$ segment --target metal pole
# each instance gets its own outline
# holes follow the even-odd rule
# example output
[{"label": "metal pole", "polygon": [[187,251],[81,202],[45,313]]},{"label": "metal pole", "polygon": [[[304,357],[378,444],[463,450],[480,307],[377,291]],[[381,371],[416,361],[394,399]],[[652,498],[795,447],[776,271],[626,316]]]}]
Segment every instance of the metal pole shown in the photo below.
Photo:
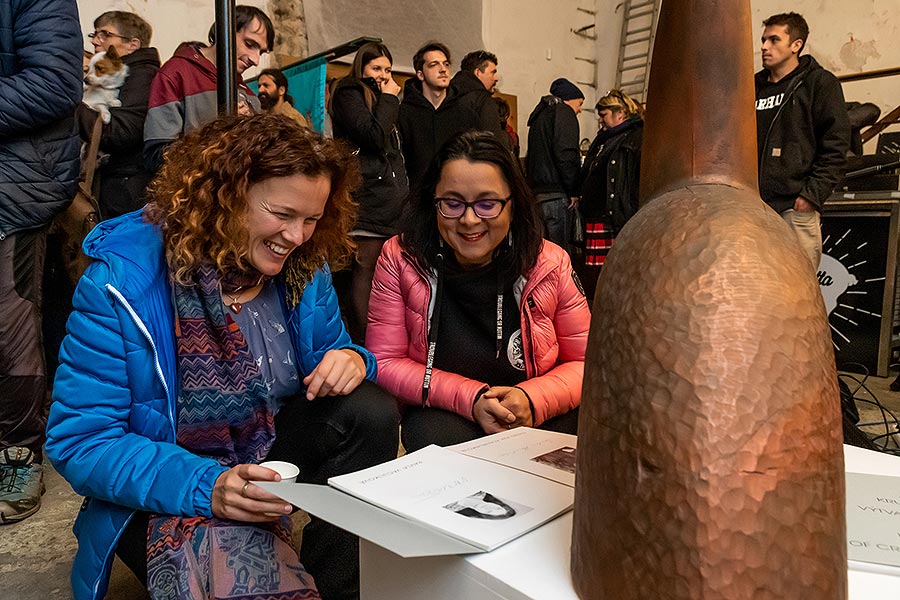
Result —
[{"label": "metal pole", "polygon": [[216,23],[215,27],[216,35],[217,89],[217,105],[219,115],[232,115],[237,113],[237,87],[235,35],[234,22],[235,0],[216,0],[215,5]]}]

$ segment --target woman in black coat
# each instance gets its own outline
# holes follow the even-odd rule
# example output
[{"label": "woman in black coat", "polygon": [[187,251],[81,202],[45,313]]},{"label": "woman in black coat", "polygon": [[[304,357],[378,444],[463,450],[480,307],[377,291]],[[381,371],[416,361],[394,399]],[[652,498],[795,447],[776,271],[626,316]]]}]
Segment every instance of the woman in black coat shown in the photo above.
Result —
[{"label": "woman in black coat", "polygon": [[401,88],[392,77],[392,57],[385,44],[369,43],[360,48],[353,62],[350,74],[337,83],[331,99],[331,113],[334,137],[348,141],[354,149],[359,161],[363,182],[353,198],[359,203],[357,224],[352,234],[358,249],[350,270],[335,274],[335,284],[351,336],[356,343],[364,343],[370,290],[376,262],[385,241],[396,233],[402,207],[408,193],[408,184],[397,126],[400,103],[398,97]]},{"label": "woman in black coat", "polygon": [[585,224],[585,267],[583,277],[588,299],[592,299],[601,267],[616,235],[638,209],[638,194],[640,171],[640,158],[643,122],[642,118],[643,110],[638,103],[619,90],[612,90],[597,102],[596,107],[600,129],[588,152],[582,168],[582,199],[580,204]]}]

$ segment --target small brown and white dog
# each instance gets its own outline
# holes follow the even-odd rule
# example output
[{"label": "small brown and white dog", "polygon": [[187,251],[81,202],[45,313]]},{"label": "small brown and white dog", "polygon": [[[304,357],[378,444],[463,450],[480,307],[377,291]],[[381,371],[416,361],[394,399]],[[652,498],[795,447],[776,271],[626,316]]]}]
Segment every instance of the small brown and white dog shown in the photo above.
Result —
[{"label": "small brown and white dog", "polygon": [[87,74],[85,76],[83,102],[100,113],[104,124],[109,124],[111,117],[109,108],[122,106],[118,97],[120,89],[128,75],[128,66],[123,63],[114,47],[110,47],[108,51],[95,54],[90,61]]}]

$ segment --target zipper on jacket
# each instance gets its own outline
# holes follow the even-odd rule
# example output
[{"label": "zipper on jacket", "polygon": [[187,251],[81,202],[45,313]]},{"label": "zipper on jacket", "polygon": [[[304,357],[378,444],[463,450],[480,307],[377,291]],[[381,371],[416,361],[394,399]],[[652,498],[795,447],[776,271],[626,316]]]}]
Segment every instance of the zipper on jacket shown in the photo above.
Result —
[{"label": "zipper on jacket", "polygon": [[792,88],[790,85],[788,90],[785,94],[785,97],[768,127],[761,151],[761,158],[758,167],[761,170],[764,161],[769,154],[768,149],[770,135],[775,124],[788,102],[796,91],[804,82],[803,76],[799,76]]},{"label": "zipper on jacket", "polygon": [[113,294],[129,314],[138,328],[150,344],[153,351],[155,371],[165,391],[167,399],[167,410],[171,426],[172,425],[173,443],[176,439],[175,419],[172,410],[171,394],[160,365],[158,351],[155,343],[149,331],[133,309],[121,293],[111,284],[107,283],[105,287]]},{"label": "zipper on jacket", "polygon": [[[111,563],[111,554],[114,553],[117,546],[122,535],[134,517],[137,511],[132,511],[121,528],[117,533],[115,538],[106,553],[103,563],[104,567],[96,580],[92,588],[92,598],[96,600],[97,598],[99,585],[106,570],[105,568],[108,561]],[[112,566],[110,563],[109,576],[107,576],[107,587],[108,585],[112,570]]]},{"label": "zipper on jacket", "polygon": [[[535,307],[535,303],[533,297],[529,295],[526,300],[527,309],[523,311],[528,342],[528,352],[527,354],[528,362],[531,367],[531,373],[527,375],[530,378],[537,376],[537,372],[538,372],[534,355],[534,350],[532,332],[532,322],[531,312]],[[524,348],[524,336],[523,337],[523,350]]]}]

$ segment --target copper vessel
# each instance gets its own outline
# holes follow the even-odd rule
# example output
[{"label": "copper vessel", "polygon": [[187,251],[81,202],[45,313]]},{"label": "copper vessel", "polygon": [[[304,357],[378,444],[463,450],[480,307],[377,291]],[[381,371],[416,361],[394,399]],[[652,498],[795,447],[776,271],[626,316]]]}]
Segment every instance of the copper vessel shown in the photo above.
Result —
[{"label": "copper vessel", "polygon": [[842,438],[835,364],[825,308],[813,270],[785,222],[762,202],[757,191],[757,163],[751,40],[755,38],[748,0],[664,0],[654,50],[642,160],[642,208],[618,236],[604,267],[594,301],[580,420],[571,573],[581,599],[844,599],[847,595],[847,577]]}]

